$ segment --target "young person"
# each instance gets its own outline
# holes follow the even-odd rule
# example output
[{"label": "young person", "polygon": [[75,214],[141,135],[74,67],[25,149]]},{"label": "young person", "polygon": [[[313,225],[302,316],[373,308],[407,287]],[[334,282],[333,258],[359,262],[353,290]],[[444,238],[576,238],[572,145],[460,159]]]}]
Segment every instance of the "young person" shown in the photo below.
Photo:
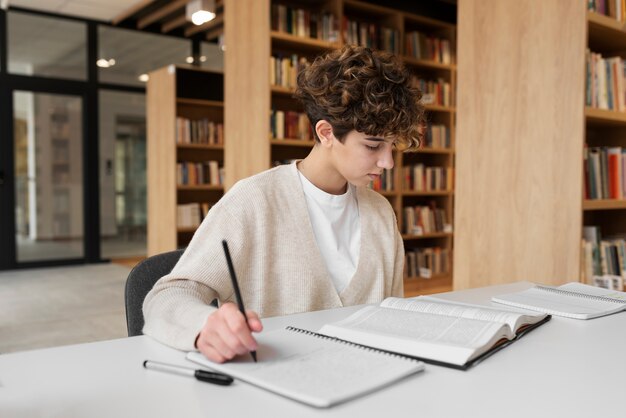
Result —
[{"label": "young person", "polygon": [[[419,146],[423,109],[419,104],[420,93],[410,85],[408,72],[392,55],[360,47],[347,46],[317,59],[299,74],[296,96],[302,103],[314,130],[316,143],[305,160],[271,169],[236,183],[209,212],[173,271],[158,281],[144,301],[145,333],[168,345],[185,350],[199,350],[212,361],[221,362],[256,349],[256,342],[251,333],[263,330],[260,318],[360,304],[379,302],[388,296],[402,296],[404,252],[393,209],[385,197],[365,187],[394,165],[392,148],[414,149]],[[222,246],[222,239],[227,239],[246,308],[249,326],[237,307]],[[220,308],[209,305],[216,298]]]}]

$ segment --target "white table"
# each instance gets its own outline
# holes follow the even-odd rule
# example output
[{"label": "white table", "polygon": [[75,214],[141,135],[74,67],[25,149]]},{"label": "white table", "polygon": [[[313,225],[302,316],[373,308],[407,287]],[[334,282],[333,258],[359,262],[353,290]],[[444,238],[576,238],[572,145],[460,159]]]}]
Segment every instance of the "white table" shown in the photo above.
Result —
[{"label": "white table", "polygon": [[[185,353],[165,347],[145,336],[17,353],[0,355],[0,417],[171,417],[248,416],[306,417],[311,416],[370,417],[401,416],[432,417],[625,417],[624,397],[626,393],[626,312],[587,321],[574,320],[557,317],[468,371],[461,371],[429,365],[425,371],[372,394],[326,410],[317,410],[240,382],[227,387],[208,384],[188,378],[143,369],[142,362],[147,359],[187,365]],[[343,318],[359,307],[352,307],[263,320],[265,328],[270,329],[290,325],[316,330],[325,323]],[[505,285],[443,294],[446,298],[475,303],[488,303],[489,296],[528,288],[529,282]]]}]

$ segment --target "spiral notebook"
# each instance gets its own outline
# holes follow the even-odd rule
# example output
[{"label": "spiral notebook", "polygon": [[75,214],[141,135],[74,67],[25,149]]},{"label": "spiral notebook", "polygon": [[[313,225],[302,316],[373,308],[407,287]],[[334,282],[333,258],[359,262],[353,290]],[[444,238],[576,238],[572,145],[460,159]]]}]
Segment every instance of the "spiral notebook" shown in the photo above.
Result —
[{"label": "spiral notebook", "polygon": [[553,287],[538,285],[524,291],[496,296],[492,298],[493,302],[564,317],[578,319],[589,319],[607,315],[626,310],[626,292],[610,290],[575,282],[571,282],[558,287]]},{"label": "spiral notebook", "polygon": [[197,352],[188,352],[187,359],[216,371],[226,373],[237,379],[294,400],[313,406],[323,408],[347,401],[382,388],[424,369],[424,362],[384,352],[295,327],[259,333],[256,337],[258,344],[257,354],[258,362],[254,364],[249,355],[237,357],[235,360],[221,364],[213,363]]}]

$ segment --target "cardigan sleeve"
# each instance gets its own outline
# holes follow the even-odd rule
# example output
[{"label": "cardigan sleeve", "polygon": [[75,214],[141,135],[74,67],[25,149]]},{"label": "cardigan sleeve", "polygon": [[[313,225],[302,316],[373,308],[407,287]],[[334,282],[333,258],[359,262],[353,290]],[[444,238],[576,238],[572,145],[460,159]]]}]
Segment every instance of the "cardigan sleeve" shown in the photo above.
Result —
[{"label": "cardigan sleeve", "polygon": [[397,227],[395,229],[395,246],[396,250],[394,271],[391,296],[396,297],[404,297],[404,292],[403,286],[404,270],[405,254],[403,241]]},{"label": "cardigan sleeve", "polygon": [[196,337],[204,325],[209,315],[217,309],[209,304],[216,299],[223,301],[231,297],[233,292],[223,252],[221,241],[227,237],[234,263],[237,264],[237,258],[245,257],[242,251],[246,229],[238,217],[232,214],[224,204],[218,204],[211,209],[171,273],[161,278],[146,297],[143,306],[145,320],[144,333],[167,345],[182,350],[191,351],[196,349],[194,345]]}]

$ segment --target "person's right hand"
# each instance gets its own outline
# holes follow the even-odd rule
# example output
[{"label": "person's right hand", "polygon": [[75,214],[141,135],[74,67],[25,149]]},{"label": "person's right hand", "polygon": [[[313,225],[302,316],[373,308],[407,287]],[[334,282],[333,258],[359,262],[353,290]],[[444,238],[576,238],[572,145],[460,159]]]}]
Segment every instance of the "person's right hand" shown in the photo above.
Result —
[{"label": "person's right hand", "polygon": [[263,328],[262,324],[257,314],[252,311],[247,311],[248,325],[243,315],[234,303],[226,303],[208,317],[206,322],[199,334],[196,340],[196,346],[200,352],[213,362],[220,363],[231,359],[238,355],[242,355],[257,349],[257,345],[256,341],[252,335],[252,332],[260,332]]}]

